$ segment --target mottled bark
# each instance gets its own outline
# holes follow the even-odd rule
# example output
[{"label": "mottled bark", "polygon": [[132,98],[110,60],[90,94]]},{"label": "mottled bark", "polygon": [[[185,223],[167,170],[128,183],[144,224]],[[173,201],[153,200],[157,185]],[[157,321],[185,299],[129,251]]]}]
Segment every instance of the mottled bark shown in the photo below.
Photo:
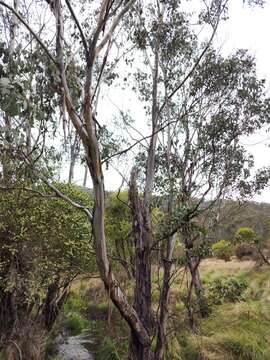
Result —
[{"label": "mottled bark", "polygon": [[105,46],[118,23],[134,2],[134,0],[129,1],[112,21],[111,27],[99,45],[97,44],[103,28],[107,20],[106,10],[110,5],[108,0],[102,1],[97,25],[90,42],[86,54],[86,72],[87,76],[85,82],[84,91],[85,95],[83,105],[83,122],[76,112],[74,108],[69,89],[65,71],[64,57],[63,53],[64,39],[63,15],[60,1],[56,0],[54,4],[54,11],[56,18],[56,22],[57,36],[56,40],[57,56],[59,64],[59,68],[67,110],[70,118],[84,146],[87,164],[91,177],[93,185],[93,194],[94,198],[93,213],[91,219],[93,236],[98,268],[102,279],[111,299],[123,317],[127,322],[140,343],[147,347],[150,343],[150,339],[148,333],[144,327],[134,307],[129,304],[118,283],[114,276],[108,259],[106,243],[104,219],[105,219],[105,195],[103,174],[101,163],[99,146],[96,134],[96,129],[92,111],[92,84],[93,70],[98,52]]},{"label": "mottled bark", "polygon": [[166,333],[168,314],[168,302],[169,298],[170,284],[171,270],[172,262],[164,258],[163,263],[163,267],[164,271],[163,280],[162,290],[160,300],[160,312],[158,322],[158,326],[157,343],[155,351],[155,360],[163,360],[164,358],[167,343],[166,338]]},{"label": "mottled bark", "polygon": [[[134,300],[134,307],[144,326],[150,337],[151,317],[151,278],[150,245],[152,242],[152,236],[151,221],[148,217],[148,215],[143,206],[143,202],[139,196],[136,181],[136,171],[133,169],[131,176],[129,194],[129,200],[131,205],[133,230],[135,253],[135,277]],[[138,342],[136,334],[132,330],[131,334],[129,354],[129,359],[139,359],[146,360],[151,359],[152,353],[151,355],[150,342],[147,347],[146,347]]]}]

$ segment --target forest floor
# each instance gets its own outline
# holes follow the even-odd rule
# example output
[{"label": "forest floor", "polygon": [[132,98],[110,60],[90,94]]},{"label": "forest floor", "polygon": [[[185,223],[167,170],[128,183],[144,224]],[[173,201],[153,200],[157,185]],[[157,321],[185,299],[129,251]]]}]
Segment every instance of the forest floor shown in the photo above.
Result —
[{"label": "forest floor", "polygon": [[[188,275],[183,269],[177,271],[171,291],[169,308],[170,316],[168,327],[170,352],[167,358],[172,360],[270,360],[270,267],[265,266],[257,267],[254,261],[250,260],[241,261],[234,259],[228,262],[212,258],[202,261],[200,268],[202,280],[210,299],[210,288],[220,279],[225,282],[233,279],[235,285],[246,283],[248,287],[238,299],[231,298],[230,287],[226,288],[226,296],[217,304],[211,303],[211,314],[205,320],[196,315],[195,324],[195,329],[191,331],[188,324],[185,303]],[[104,360],[125,359],[128,346],[129,329],[120,317],[117,311],[109,301],[100,279],[78,280],[73,287],[71,296],[65,307],[64,325],[74,336],[84,329],[89,331],[94,342],[92,351],[96,360]],[[159,282],[163,275],[158,273],[158,267],[153,267],[153,310],[157,309],[157,301],[159,297]],[[132,287],[129,280],[123,274],[123,282],[126,293],[131,296],[132,292]]]}]

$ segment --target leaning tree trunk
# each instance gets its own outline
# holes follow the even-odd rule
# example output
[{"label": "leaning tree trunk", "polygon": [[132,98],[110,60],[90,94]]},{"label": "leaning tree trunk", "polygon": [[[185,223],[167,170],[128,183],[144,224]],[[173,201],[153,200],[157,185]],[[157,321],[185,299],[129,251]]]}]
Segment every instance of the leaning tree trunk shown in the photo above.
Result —
[{"label": "leaning tree trunk", "polygon": [[93,238],[94,242],[95,250],[100,276],[111,299],[119,311],[130,327],[133,335],[142,348],[150,348],[150,338],[148,332],[134,307],[130,305],[119,284],[115,278],[108,258],[105,231],[105,197],[104,182],[100,152],[96,128],[96,121],[93,114],[92,104],[94,95],[92,92],[93,86],[93,72],[98,54],[101,50],[110,40],[113,32],[121,19],[128,11],[133,4],[135,0],[130,0],[126,2],[122,9],[112,20],[110,31],[110,37],[105,35],[98,45],[99,39],[108,19],[108,14],[107,10],[111,5],[110,1],[106,0],[102,2],[97,24],[90,42],[84,44],[86,48],[86,77],[84,89],[83,113],[81,118],[77,113],[71,97],[66,74],[66,67],[64,61],[64,21],[61,0],[55,0],[52,8],[56,18],[56,30],[57,28],[56,45],[57,59],[61,80],[66,109],[73,124],[84,146],[87,165],[90,173],[93,185],[93,194],[94,200],[93,209],[93,213],[88,215],[92,225]]}]

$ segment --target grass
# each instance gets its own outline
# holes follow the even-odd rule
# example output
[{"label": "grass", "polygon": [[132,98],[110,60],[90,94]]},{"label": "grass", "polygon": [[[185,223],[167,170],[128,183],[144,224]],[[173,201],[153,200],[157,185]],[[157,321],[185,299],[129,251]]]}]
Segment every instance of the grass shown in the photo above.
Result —
[{"label": "grass", "polygon": [[81,334],[83,330],[85,330],[89,328],[90,326],[90,322],[79,313],[73,312],[68,312],[70,313],[66,314],[66,317],[64,321],[64,327],[68,330],[69,334],[73,336]]},{"label": "grass", "polygon": [[[206,288],[217,278],[226,278],[235,277],[240,280],[248,281],[248,288],[246,292],[246,301],[232,303],[227,301],[221,305],[213,305],[211,315],[205,319],[197,319],[195,333],[189,330],[187,323],[185,306],[181,300],[186,294],[186,278],[182,278],[184,273],[182,271],[172,286],[169,306],[171,315],[168,327],[170,331],[168,360],[270,360],[270,268],[264,267],[257,269],[252,261],[239,261],[235,260],[228,262],[215,259],[209,259],[202,262],[201,269],[202,280]],[[74,335],[86,328],[90,329],[91,335],[95,340],[95,360],[125,360],[127,355],[129,336],[129,328],[121,318],[118,312],[113,306],[108,304],[108,297],[100,281],[94,280],[88,284],[76,285],[65,307],[65,325]],[[156,309],[159,294],[157,283],[158,278],[155,274],[153,288],[153,309]],[[125,282],[125,290],[131,297],[132,291],[132,286],[129,282]]]},{"label": "grass", "polygon": [[210,317],[199,321],[196,335],[188,333],[189,342],[197,343],[197,348],[200,354],[198,359],[219,360],[270,360],[270,286],[269,282],[270,276],[270,268],[264,267],[258,270],[249,262],[245,262],[236,264],[235,262],[227,263],[214,262],[208,261],[208,264],[203,264],[202,274],[204,282],[207,286],[213,279],[220,277],[230,277],[232,274],[242,280],[246,280],[249,285],[245,302],[227,303],[213,307],[213,311]]},{"label": "grass", "polygon": [[121,352],[119,350],[119,345],[117,341],[109,337],[105,337],[103,341],[96,354],[96,359],[99,360],[121,360],[122,358]]},{"label": "grass", "polygon": [[222,359],[265,360],[270,359],[270,331],[269,322],[259,315],[255,310],[257,304],[250,303],[224,304],[218,307],[208,319],[201,321],[198,335],[190,335],[201,340],[201,348],[203,352],[212,354],[212,358]]}]

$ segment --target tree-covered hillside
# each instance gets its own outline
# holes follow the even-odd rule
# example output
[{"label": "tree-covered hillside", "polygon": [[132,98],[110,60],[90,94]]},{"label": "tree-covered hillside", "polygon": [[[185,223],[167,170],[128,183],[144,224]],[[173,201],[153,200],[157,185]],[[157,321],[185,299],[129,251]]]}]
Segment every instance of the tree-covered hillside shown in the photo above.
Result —
[{"label": "tree-covered hillside", "polygon": [[270,204],[266,203],[262,203],[249,201],[244,204],[240,205],[236,202],[231,201],[225,203],[222,208],[219,217],[219,222],[214,232],[216,239],[221,239],[232,240],[237,230],[241,227],[250,227],[259,235],[265,240],[268,240],[270,237]]}]

